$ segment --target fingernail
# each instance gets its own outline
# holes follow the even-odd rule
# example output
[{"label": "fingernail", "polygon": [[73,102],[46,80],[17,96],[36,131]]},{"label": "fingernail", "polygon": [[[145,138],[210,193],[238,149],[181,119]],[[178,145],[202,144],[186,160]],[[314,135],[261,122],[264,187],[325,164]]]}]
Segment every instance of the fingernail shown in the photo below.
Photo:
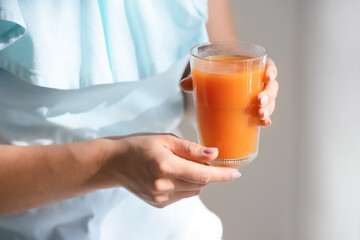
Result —
[{"label": "fingernail", "polygon": [[203,149],[203,153],[206,154],[212,154],[218,151],[218,149],[214,147],[207,147]]},{"label": "fingernail", "polygon": [[239,172],[235,172],[233,173],[232,174],[231,180],[232,179],[233,180],[238,178],[241,177],[241,173]]},{"label": "fingernail", "polygon": [[261,97],[260,101],[261,105],[263,105],[267,104],[269,100],[269,96],[267,95],[265,95]]},{"label": "fingernail", "polygon": [[272,71],[269,76],[269,80],[271,81],[275,80],[275,75]]},{"label": "fingernail", "polygon": [[266,109],[265,109],[262,114],[262,119],[264,119],[269,116],[269,111]]}]

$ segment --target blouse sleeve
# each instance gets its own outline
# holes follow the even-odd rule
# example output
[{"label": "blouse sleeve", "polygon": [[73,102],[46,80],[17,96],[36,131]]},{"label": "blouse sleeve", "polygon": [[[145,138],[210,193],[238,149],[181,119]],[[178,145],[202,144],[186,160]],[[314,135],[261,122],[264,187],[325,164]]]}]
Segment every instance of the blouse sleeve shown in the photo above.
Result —
[{"label": "blouse sleeve", "polygon": [[24,20],[17,0],[0,0],[0,50],[2,50],[14,42],[22,37],[26,32],[26,28]]}]

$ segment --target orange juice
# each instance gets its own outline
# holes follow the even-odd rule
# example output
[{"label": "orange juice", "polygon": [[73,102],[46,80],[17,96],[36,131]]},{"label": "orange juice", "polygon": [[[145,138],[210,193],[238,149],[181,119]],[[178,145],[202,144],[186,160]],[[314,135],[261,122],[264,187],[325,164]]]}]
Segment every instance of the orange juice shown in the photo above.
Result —
[{"label": "orange juice", "polygon": [[[198,130],[200,142],[205,146],[210,147],[217,147],[219,150],[218,160],[227,160],[222,162],[222,166],[232,165],[230,161],[246,158],[257,152],[258,138],[259,134],[258,109],[256,102],[256,97],[264,88],[264,64],[260,62],[255,61],[243,56],[220,56],[204,58],[208,61],[198,61],[192,67],[192,77],[194,81],[194,94],[195,100]],[[247,163],[238,162],[234,165],[241,165]]]}]

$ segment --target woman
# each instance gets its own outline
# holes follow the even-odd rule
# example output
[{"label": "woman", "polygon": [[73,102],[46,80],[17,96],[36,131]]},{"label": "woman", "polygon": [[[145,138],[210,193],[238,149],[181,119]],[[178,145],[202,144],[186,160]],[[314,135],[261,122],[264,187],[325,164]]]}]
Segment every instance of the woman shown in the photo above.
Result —
[{"label": "woman", "polygon": [[[181,118],[183,103],[178,81],[187,63],[187,52],[192,46],[201,42],[236,38],[227,1],[210,0],[207,7],[207,2],[200,0],[150,1],[60,1],[20,0],[16,1],[0,1],[0,27],[1,35],[0,68],[0,141],[0,239],[217,239],[221,238],[221,226],[218,219],[204,207],[197,197],[171,204],[179,200],[198,195],[203,187],[212,182],[222,182],[237,178],[241,175],[236,169],[211,167],[201,164],[216,158],[218,151],[214,148],[207,148],[172,135]],[[268,82],[266,88],[259,96],[259,114],[264,126],[269,125],[277,91],[276,68],[273,62],[269,59],[266,74]],[[182,84],[189,91],[188,82],[187,78]]]}]

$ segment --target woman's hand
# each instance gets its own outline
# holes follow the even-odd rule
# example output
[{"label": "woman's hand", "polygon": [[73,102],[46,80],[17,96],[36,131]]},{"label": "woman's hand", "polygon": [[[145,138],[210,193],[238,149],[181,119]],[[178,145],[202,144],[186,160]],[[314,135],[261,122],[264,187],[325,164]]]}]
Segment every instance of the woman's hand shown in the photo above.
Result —
[{"label": "woman's hand", "polygon": [[[271,121],[270,117],[273,112],[275,108],[275,101],[277,94],[279,86],[278,82],[276,81],[277,73],[277,69],[273,60],[268,58],[266,63],[265,80],[265,88],[262,92],[258,94],[257,98],[258,110],[257,109],[259,119],[261,120],[261,125],[265,127],[271,125]],[[191,76],[181,80],[180,85],[183,91],[188,92],[193,92],[193,84]]]},{"label": "woman's hand", "polygon": [[163,207],[183,198],[199,194],[201,189],[209,183],[227,181],[241,176],[237,169],[213,167],[202,164],[216,158],[218,153],[217,148],[205,148],[195,143],[180,139],[173,135],[165,134],[140,134],[127,136],[108,138],[104,138],[65,144],[58,144],[43,146],[22,146],[0,145],[0,214],[8,214],[43,206],[49,204],[74,197],[105,188],[123,186],[151,205],[158,207]]},{"label": "woman's hand", "polygon": [[164,207],[181,199],[193,196],[198,195],[203,187],[212,182],[223,182],[240,177],[240,173],[236,169],[210,166],[202,164],[215,159],[219,151],[215,148],[206,148],[198,144],[184,140],[170,134],[139,134],[122,137],[115,137],[106,139],[102,160],[102,169],[99,173],[99,177],[107,182],[105,187],[113,187],[120,186],[124,187],[148,203],[156,207]]},{"label": "woman's hand", "polygon": [[278,82],[276,81],[277,73],[277,69],[275,64],[273,60],[269,58],[267,58],[266,68],[265,75],[265,89],[257,96],[257,100],[259,108],[258,113],[261,120],[262,126],[267,126],[271,125],[271,121],[270,117],[273,112],[275,108],[275,101],[277,94],[279,86]]}]

